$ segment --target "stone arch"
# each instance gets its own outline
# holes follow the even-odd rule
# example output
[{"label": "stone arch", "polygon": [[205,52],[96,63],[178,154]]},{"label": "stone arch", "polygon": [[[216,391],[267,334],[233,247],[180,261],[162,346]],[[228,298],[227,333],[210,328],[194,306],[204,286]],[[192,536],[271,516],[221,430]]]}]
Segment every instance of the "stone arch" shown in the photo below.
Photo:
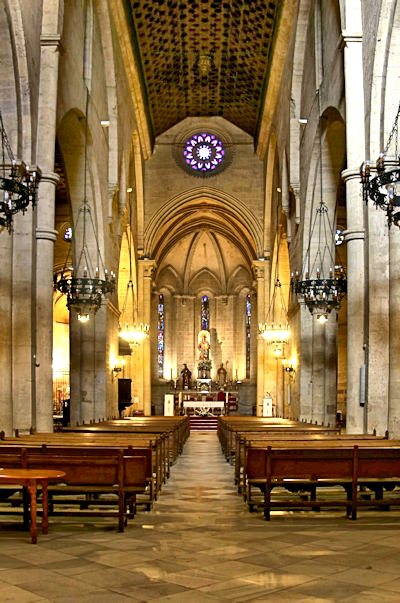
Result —
[{"label": "stone arch", "polygon": [[[85,152],[85,125],[86,117],[77,109],[70,109],[63,117],[58,124],[57,133],[57,138],[64,165],[70,195],[72,223],[76,225],[79,209],[83,201],[84,194],[85,164],[84,158]],[[87,233],[88,237],[88,249],[96,259],[98,255],[97,244],[104,262],[104,227],[101,183],[96,161],[92,148],[92,138],[89,124],[88,138],[86,184],[86,195],[91,208],[95,231],[89,227]]]},{"label": "stone arch", "polygon": [[[157,211],[150,220],[145,231],[145,246],[144,253],[146,257],[156,257],[160,252],[160,239],[165,240],[167,235],[171,237],[179,230],[179,236],[182,236],[182,222],[177,222],[178,218],[185,212],[193,212],[200,209],[212,212],[212,216],[207,221],[214,220],[214,225],[224,229],[236,241],[242,240],[242,245],[248,258],[254,259],[262,253],[262,237],[260,225],[253,213],[241,202],[232,196],[208,187],[200,187],[183,193],[170,200]],[[223,226],[221,222],[221,216],[225,217]],[[241,234],[239,238],[237,232]]]},{"label": "stone arch", "polygon": [[31,103],[31,92],[27,56],[27,51],[23,21],[20,3],[12,0],[6,0],[4,6],[5,10],[1,12],[0,21],[1,30],[8,33],[7,37],[2,37],[2,55],[5,59],[1,61],[1,78],[4,95],[2,102],[2,112],[6,130],[15,156],[29,162],[35,157],[32,132],[33,124],[31,114],[32,110]]},{"label": "stone arch", "polygon": [[[111,206],[113,193],[118,183],[118,109],[117,94],[116,73],[112,34],[109,3],[105,0],[102,0],[96,3],[96,10],[99,18],[102,48],[104,60],[104,69],[106,88],[108,118],[110,122],[110,126],[108,130],[108,168],[109,200],[110,204],[108,210],[109,217],[113,216]],[[122,189],[124,196],[126,189]]]},{"label": "stone arch", "polygon": [[298,120],[302,117],[301,112],[301,102],[306,41],[307,30],[307,26],[310,16],[311,4],[311,0],[301,0],[298,7],[296,32],[293,61],[291,92],[291,105],[290,152],[290,177],[292,185],[297,189],[300,185],[300,154],[301,126]]}]

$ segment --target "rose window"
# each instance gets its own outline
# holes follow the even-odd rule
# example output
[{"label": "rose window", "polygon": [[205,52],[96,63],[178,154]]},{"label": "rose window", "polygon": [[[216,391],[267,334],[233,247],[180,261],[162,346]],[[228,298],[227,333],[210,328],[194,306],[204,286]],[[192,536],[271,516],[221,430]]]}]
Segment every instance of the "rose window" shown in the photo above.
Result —
[{"label": "rose window", "polygon": [[199,134],[195,134],[186,141],[183,153],[186,164],[193,170],[203,172],[210,172],[216,169],[223,161],[225,154],[225,150],[222,143],[214,134],[206,133],[201,133]]}]

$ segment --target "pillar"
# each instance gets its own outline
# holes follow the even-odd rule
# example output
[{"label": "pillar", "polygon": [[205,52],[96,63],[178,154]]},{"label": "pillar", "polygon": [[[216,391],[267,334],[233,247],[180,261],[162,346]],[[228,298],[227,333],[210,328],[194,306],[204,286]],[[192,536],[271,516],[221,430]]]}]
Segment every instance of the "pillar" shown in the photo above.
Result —
[{"label": "pillar", "polygon": [[0,431],[3,430],[8,436],[12,435],[13,423],[12,375],[12,334],[11,325],[12,303],[11,284],[12,286],[12,237],[6,232],[0,233],[0,252],[2,260],[0,266],[0,380],[1,384],[0,391]]},{"label": "pillar", "polygon": [[395,225],[390,231],[389,236],[390,253],[389,272],[390,303],[389,310],[390,337],[389,352],[389,389],[388,412],[388,425],[389,437],[395,439],[400,439],[400,369],[399,365],[400,351],[400,315],[399,310],[400,288],[399,268],[400,264],[400,233]]},{"label": "pillar", "polygon": [[43,172],[39,188],[36,235],[37,242],[36,261],[36,403],[34,422],[38,432],[52,431],[52,347],[53,269],[54,243],[58,232],[54,230],[55,204],[55,188],[59,177],[54,172],[54,151],[55,147],[59,54],[63,16],[63,0],[44,0],[43,6],[42,29],[41,33],[40,76],[38,114],[38,138],[37,162]]},{"label": "pillar", "polygon": [[36,231],[36,356],[36,415],[35,420],[37,432],[49,432],[53,430],[52,403],[52,360],[53,338],[53,269],[54,243],[58,234],[54,227],[55,197],[55,187],[59,179],[58,175],[52,172],[42,174],[39,190],[38,219]]},{"label": "pillar", "polygon": [[[268,297],[266,294],[266,287],[269,280],[269,263],[265,260],[257,260],[252,263],[253,270],[256,280],[257,302],[257,325],[265,323],[265,309]],[[257,410],[257,415],[262,414],[262,402],[266,393],[265,388],[266,368],[265,363],[266,359],[265,340],[261,337],[257,337],[257,383],[256,398],[255,402]]]},{"label": "pillar", "polygon": [[361,18],[359,2],[348,15],[348,23],[355,28],[353,32],[343,30],[344,50],[346,117],[346,147],[348,168],[342,174],[346,187],[347,228],[344,234],[347,247],[347,320],[348,324],[347,347],[347,433],[362,433],[364,429],[364,413],[360,403],[360,371],[364,361],[365,324],[364,307],[365,283],[364,237],[364,206],[359,175],[359,168],[365,156],[364,113],[364,95],[362,51]]},{"label": "pillar", "polygon": [[[138,309],[137,307],[138,322],[150,325],[151,317],[151,300],[152,278],[156,264],[155,260],[141,259],[138,262]],[[151,338],[147,336],[142,343],[138,351],[141,361],[141,370],[139,370],[137,375],[140,404],[144,412],[145,416],[151,416]],[[150,326],[152,329],[156,328],[155,324]]]}]

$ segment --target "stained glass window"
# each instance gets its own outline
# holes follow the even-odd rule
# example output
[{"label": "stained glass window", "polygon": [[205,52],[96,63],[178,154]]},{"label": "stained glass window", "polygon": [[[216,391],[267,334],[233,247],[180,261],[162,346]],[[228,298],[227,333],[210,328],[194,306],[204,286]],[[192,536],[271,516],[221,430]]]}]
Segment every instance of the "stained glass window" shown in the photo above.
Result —
[{"label": "stained glass window", "polygon": [[164,370],[164,357],[165,323],[165,317],[164,296],[160,293],[158,304],[158,376],[162,378]]},{"label": "stained glass window", "polygon": [[204,172],[208,172],[213,170],[221,164],[225,155],[225,150],[221,141],[213,134],[204,132],[199,134],[195,134],[188,139],[185,144],[183,153],[185,161],[190,168],[196,171]]},{"label": "stained glass window", "polygon": [[210,321],[209,299],[209,297],[208,299],[207,295],[202,297],[201,306],[201,329],[209,331]]},{"label": "stained glass window", "polygon": [[246,297],[246,379],[250,379],[250,338],[251,316],[251,297],[249,293]]}]

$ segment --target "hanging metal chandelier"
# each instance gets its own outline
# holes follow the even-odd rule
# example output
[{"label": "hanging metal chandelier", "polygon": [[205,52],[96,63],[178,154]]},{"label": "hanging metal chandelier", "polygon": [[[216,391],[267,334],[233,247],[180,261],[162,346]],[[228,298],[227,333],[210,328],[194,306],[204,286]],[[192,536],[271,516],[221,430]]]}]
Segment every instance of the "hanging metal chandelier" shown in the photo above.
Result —
[{"label": "hanging metal chandelier", "polygon": [[33,207],[36,204],[38,183],[40,178],[40,171],[36,169],[32,169],[22,161],[17,161],[14,157],[3,122],[1,112],[0,113],[0,125],[2,152],[0,174],[0,188],[2,192],[0,199],[0,227],[4,227],[11,233],[13,216],[18,212],[25,213],[30,203]]},{"label": "hanging metal chandelier", "polygon": [[[336,233],[329,216],[328,208],[323,199],[322,154],[322,135],[321,116],[319,122],[319,144],[320,190],[321,199],[312,216],[307,246],[301,273],[297,271],[293,274],[291,279],[292,289],[300,301],[305,303],[311,313],[322,323],[326,322],[330,313],[340,308],[341,301],[347,290],[347,281],[343,266],[335,264],[336,240]],[[319,110],[320,108],[320,96],[318,90]]]},{"label": "hanging metal chandelier", "polygon": [[290,338],[290,327],[287,321],[287,311],[284,300],[282,289],[282,285],[278,277],[274,285],[274,289],[267,316],[267,321],[263,324],[259,323],[259,334],[269,345],[273,346],[273,353],[276,358],[283,358],[285,354],[285,347],[288,343]]},{"label": "hanging metal chandelier", "polygon": [[126,320],[127,314],[128,299],[131,298],[132,316],[133,319],[130,325],[129,322],[125,322],[125,328],[120,323],[119,337],[128,342],[131,349],[132,350],[138,345],[143,342],[143,340],[147,338],[149,334],[149,330],[150,326],[141,322],[138,325],[134,319],[134,310],[135,306],[134,293],[134,286],[132,280],[128,280],[127,287],[121,318]]},{"label": "hanging metal chandelier", "polygon": [[[400,183],[400,159],[398,149],[398,124],[400,113],[400,104],[399,106],[393,126],[383,153],[380,153],[376,163],[375,170],[371,166],[370,160],[366,160],[361,166],[360,170],[361,180],[363,191],[363,198],[366,204],[370,198],[377,208],[381,209],[386,213],[389,229],[393,223],[400,228],[400,196],[398,193],[398,187]],[[393,154],[388,152],[393,144]],[[376,176],[371,177],[372,170],[376,172]]]},{"label": "hanging metal chandelier", "polygon": [[131,351],[149,336],[150,325],[142,322],[137,323],[137,301],[135,297],[135,293],[133,279],[132,250],[134,244],[132,234],[133,229],[132,218],[132,210],[131,199],[129,196],[129,226],[127,230],[127,238],[129,258],[129,280],[127,284],[121,315],[121,321],[119,327],[119,337],[128,342]]},{"label": "hanging metal chandelier", "polygon": [[70,248],[62,271],[54,276],[54,285],[57,290],[66,295],[68,309],[76,311],[79,321],[84,323],[88,321],[91,315],[95,314],[100,307],[104,296],[114,291],[115,287],[115,275],[112,271],[108,273],[102,258],[90,206],[87,199],[87,158],[88,136],[88,113],[89,93],[87,91],[86,108],[84,162],[84,181],[83,202],[78,211],[77,218],[72,230],[72,236],[71,241],[72,245],[73,261],[71,266]]}]

